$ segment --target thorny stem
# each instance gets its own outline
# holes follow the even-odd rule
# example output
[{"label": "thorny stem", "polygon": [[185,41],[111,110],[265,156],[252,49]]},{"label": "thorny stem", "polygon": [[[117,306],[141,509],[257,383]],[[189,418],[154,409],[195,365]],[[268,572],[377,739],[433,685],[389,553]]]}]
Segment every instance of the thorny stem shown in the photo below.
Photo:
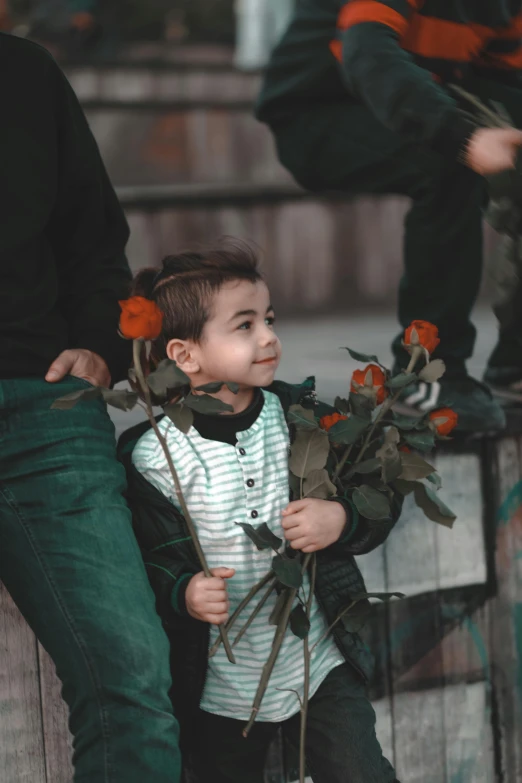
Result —
[{"label": "thorny stem", "polygon": [[[299,783],[305,783],[306,767],[306,733],[309,697],[310,677],[311,651],[308,645],[309,631],[303,641],[304,661],[304,681],[303,698],[301,702],[300,738],[299,749]],[[311,623],[311,609],[315,588],[317,564],[315,554],[313,554],[310,563],[310,586],[308,598],[306,605],[306,614],[310,627]]]},{"label": "thorny stem", "polygon": [[[228,632],[239,615],[256,594],[274,577],[274,573],[271,569],[260,581],[253,586],[249,592],[237,607],[224,626],[224,629]],[[219,648],[222,639],[219,636],[209,651],[209,657],[213,657]]]},{"label": "thorny stem", "polygon": [[[299,589],[292,588],[288,590],[288,595],[275,633],[271,652],[269,657],[263,668],[261,677],[253,703],[251,715],[248,722],[243,729],[243,737],[247,737],[255,721],[277,658],[281,648],[287,628],[294,601]],[[312,554],[307,554],[304,559],[302,566],[302,573],[306,573]]]},{"label": "thorny stem", "polygon": [[[150,391],[144,375],[141,363],[141,352],[142,340],[133,340],[133,357],[136,376],[145,399],[147,416],[164,452],[174,483],[178,500],[185,518],[190,535],[193,543],[202,569],[206,577],[212,577],[209,567],[198,537],[196,529],[185,501],[177,472],[174,466],[167,442],[159,429],[153,414]],[[235,658],[231,649],[227,634],[223,626],[219,626],[219,633],[229,661],[235,664]]]},{"label": "thorny stem", "polygon": [[265,593],[252,613],[239,631],[232,643],[232,648],[236,645],[246,632],[265,604],[276,587],[276,580],[274,580],[269,586]]}]

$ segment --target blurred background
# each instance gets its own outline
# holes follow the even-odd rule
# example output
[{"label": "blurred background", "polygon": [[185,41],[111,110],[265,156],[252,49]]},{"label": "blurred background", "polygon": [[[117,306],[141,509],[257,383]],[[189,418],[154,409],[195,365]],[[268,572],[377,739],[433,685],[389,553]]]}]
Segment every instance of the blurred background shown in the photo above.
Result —
[{"label": "blurred background", "polygon": [[[294,0],[0,0],[0,29],[40,42],[57,57],[82,103],[132,230],[127,254],[133,269],[158,264],[163,256],[194,242],[207,242],[228,234],[257,243],[276,306],[284,351],[279,376],[293,382],[315,373],[320,396],[328,401],[346,392],[355,363],[338,347],[348,345],[390,362],[389,344],[396,331],[395,303],[401,268],[402,221],[408,206],[406,199],[321,197],[303,192],[278,163],[269,131],[253,119],[253,105],[268,54],[287,24]],[[372,693],[377,711],[379,736],[403,783],[520,783],[522,777],[521,725],[522,681],[516,655],[522,655],[522,605],[511,574],[522,567],[517,541],[522,540],[522,459],[515,441],[505,441],[496,455],[490,445],[475,444],[436,458],[444,483],[445,500],[459,516],[453,532],[423,520],[411,503],[388,544],[360,561],[370,590],[402,590],[408,598],[384,609],[368,632],[378,663]],[[49,782],[64,783],[68,776],[58,761],[69,753],[62,735],[65,718],[51,664],[40,651],[38,675],[43,700],[54,705],[50,746],[46,754]],[[490,309],[487,276],[475,315],[480,337],[470,370],[479,377],[496,339],[496,324]],[[115,414],[117,432],[133,423],[133,415]],[[506,486],[491,488],[488,476],[506,477]],[[487,252],[492,250],[497,239],[487,231]],[[283,783],[275,767],[266,780]],[[503,495],[510,492],[511,505],[499,506]],[[498,507],[503,532],[495,533]],[[519,533],[505,536],[515,526]]]}]

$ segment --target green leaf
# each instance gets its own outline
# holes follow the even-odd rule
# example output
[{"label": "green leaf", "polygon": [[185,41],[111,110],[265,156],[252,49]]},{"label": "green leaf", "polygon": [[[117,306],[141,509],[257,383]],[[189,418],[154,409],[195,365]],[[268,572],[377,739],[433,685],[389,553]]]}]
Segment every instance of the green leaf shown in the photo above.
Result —
[{"label": "green leaf", "polygon": [[428,481],[429,481],[435,486],[436,490],[439,490],[442,486],[442,480],[440,476],[437,472],[435,472],[426,477]]},{"label": "green leaf", "polygon": [[302,605],[298,604],[292,611],[290,615],[290,629],[293,634],[300,639],[303,640],[307,638],[310,628],[310,621]]},{"label": "green leaf", "polygon": [[127,411],[132,410],[137,404],[139,397],[137,393],[125,389],[123,390],[106,389],[102,388],[102,397],[106,403],[120,410]]},{"label": "green leaf", "polygon": [[349,400],[350,411],[357,417],[366,420],[370,422],[372,418],[372,413],[376,406],[375,400],[350,391]]},{"label": "green leaf", "polygon": [[225,384],[228,388],[233,394],[237,394],[239,392],[239,388],[240,388],[239,384],[235,382],[226,382],[226,384]]},{"label": "green leaf", "polygon": [[340,412],[344,414],[348,414],[350,412],[348,400],[345,399],[338,396],[335,399],[334,403],[334,407]]},{"label": "green leaf", "polygon": [[313,410],[307,409],[300,405],[293,405],[289,407],[288,416],[288,422],[294,424],[299,429],[307,430],[318,429],[318,424],[315,418]]},{"label": "green leaf", "polygon": [[398,413],[393,412],[393,417],[394,423],[396,427],[403,431],[411,431],[416,429],[419,420],[417,418],[396,414]]},{"label": "green leaf", "polygon": [[278,550],[282,544],[282,539],[276,536],[270,529],[266,523],[261,524],[259,527],[255,528],[248,523],[235,523],[242,528],[255,545],[259,551],[270,549]]},{"label": "green leaf", "polygon": [[201,395],[195,395],[191,393],[183,399],[184,405],[195,411],[205,414],[214,414],[228,412],[233,412],[233,406],[230,405],[214,397],[205,394]]},{"label": "green leaf", "polygon": [[52,404],[51,409],[67,410],[72,409],[79,402],[83,399],[87,400],[96,398],[102,396],[102,387],[95,387],[91,388],[87,388],[75,391],[57,399]]},{"label": "green leaf", "polygon": [[155,396],[160,399],[168,398],[170,392],[190,385],[190,380],[186,374],[178,368],[175,361],[168,359],[164,359],[158,366],[155,371],[148,376],[146,380],[149,387]]},{"label": "green leaf", "polygon": [[329,443],[327,433],[319,429],[313,430],[298,430],[294,441],[291,446],[290,455],[289,466],[292,473],[300,478],[305,478],[314,470],[318,470],[324,468],[326,464],[329,452]]},{"label": "green leaf", "polygon": [[401,373],[387,381],[386,385],[389,389],[394,390],[398,390],[403,388],[407,386],[418,379],[416,373]]},{"label": "green leaf", "polygon": [[191,427],[194,419],[192,410],[181,403],[174,404],[169,404],[164,407],[164,412],[181,432],[187,434]]},{"label": "green leaf", "polygon": [[402,471],[399,478],[409,481],[414,481],[425,478],[436,470],[435,468],[418,455],[414,454],[402,453],[401,455]]},{"label": "green leaf", "polygon": [[399,477],[402,471],[402,466],[397,444],[400,440],[400,436],[396,427],[390,427],[385,434],[384,443],[376,452],[376,456],[380,461],[382,468],[381,478],[384,484],[387,484]]},{"label": "green leaf", "polygon": [[361,515],[369,519],[376,520],[388,518],[390,514],[390,504],[388,499],[382,492],[367,485],[363,485],[360,487],[356,488],[352,496],[352,500],[356,506]]},{"label": "green leaf", "polygon": [[414,491],[416,483],[415,481],[408,481],[398,478],[393,481],[393,486],[401,495],[406,496],[410,494]]},{"label": "green leaf", "polygon": [[201,386],[195,387],[195,391],[199,391],[204,392],[210,394],[214,394],[220,391],[225,384],[221,381],[213,381],[215,382],[210,382]]},{"label": "green leaf", "polygon": [[423,431],[407,433],[404,434],[404,439],[409,446],[420,451],[427,452],[432,451],[435,447],[435,438],[433,432],[428,429],[423,430]]},{"label": "green leaf", "polygon": [[274,607],[269,618],[269,624],[277,626],[280,620],[286,601],[288,597],[288,589],[283,589],[278,596]]},{"label": "green leaf", "polygon": [[377,356],[357,352],[345,346],[340,349],[347,350],[350,356],[355,360],[359,362],[366,363],[376,363],[380,365],[380,363]]},{"label": "green leaf", "polygon": [[276,554],[272,560],[272,568],[278,580],[285,586],[293,589],[297,589],[301,586],[303,577],[302,578],[301,566],[298,559],[290,559],[279,554]]},{"label": "green leaf", "polygon": [[422,368],[418,374],[419,380],[431,383],[437,382],[444,374],[446,370],[446,366],[443,360],[439,359],[434,359]]},{"label": "green leaf", "polygon": [[303,486],[303,493],[305,497],[324,499],[326,499],[336,494],[336,487],[331,481],[328,472],[324,469],[319,469],[310,472],[304,481]]},{"label": "green leaf", "polygon": [[373,458],[361,462],[353,466],[349,473],[355,473],[364,475],[373,473],[379,471],[381,468],[381,460],[377,458]]},{"label": "green leaf", "polygon": [[345,420],[339,421],[329,430],[328,435],[331,442],[349,445],[357,442],[369,425],[370,421],[354,415]]},{"label": "green leaf", "polygon": [[434,491],[429,487],[417,481],[414,491],[415,502],[424,512],[429,519],[449,528],[452,528],[457,516],[452,512]]}]

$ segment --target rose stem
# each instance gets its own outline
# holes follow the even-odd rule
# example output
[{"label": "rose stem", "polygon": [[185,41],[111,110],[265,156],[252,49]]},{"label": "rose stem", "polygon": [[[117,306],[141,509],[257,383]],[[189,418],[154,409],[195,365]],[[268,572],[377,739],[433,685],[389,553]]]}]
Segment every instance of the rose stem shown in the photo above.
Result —
[{"label": "rose stem", "polygon": [[[133,356],[136,375],[145,398],[148,419],[160,443],[166,458],[174,483],[178,500],[184,515],[188,529],[202,569],[207,578],[211,578],[212,576],[198,537],[196,529],[185,501],[177,472],[174,466],[167,442],[159,429],[153,414],[150,391],[144,375],[141,363],[141,353],[142,339],[133,340]],[[229,661],[235,664],[235,659],[225,629],[219,625],[219,633]]]},{"label": "rose stem", "polygon": [[252,613],[240,630],[232,643],[233,648],[243,636],[248,629],[267,601],[274,590],[276,585],[276,579],[269,586],[265,593]]},{"label": "rose stem", "polygon": [[[300,736],[299,751],[299,779],[300,783],[305,783],[306,767],[306,732],[309,696],[311,651],[308,645],[309,629],[303,641],[304,661],[304,683],[303,698],[301,702]],[[316,557],[314,553],[311,558],[310,577],[310,587],[309,594],[306,606],[306,613],[310,629],[311,613],[311,608],[315,589],[316,573]]]},{"label": "rose stem", "polygon": [[[273,578],[274,574],[271,569],[259,582],[254,585],[235,610],[224,626],[225,630],[228,632],[241,612],[255,595]],[[213,657],[219,648],[222,639],[218,637],[209,652],[209,657]]]},{"label": "rose stem", "polygon": [[[291,587],[286,601],[275,633],[271,652],[269,657],[263,668],[262,674],[255,697],[250,718],[243,731],[243,737],[247,737],[254,723],[267,687],[270,678],[277,658],[283,642],[295,598],[299,590]],[[312,554],[307,554],[303,562],[302,569],[302,573],[306,573]]]}]

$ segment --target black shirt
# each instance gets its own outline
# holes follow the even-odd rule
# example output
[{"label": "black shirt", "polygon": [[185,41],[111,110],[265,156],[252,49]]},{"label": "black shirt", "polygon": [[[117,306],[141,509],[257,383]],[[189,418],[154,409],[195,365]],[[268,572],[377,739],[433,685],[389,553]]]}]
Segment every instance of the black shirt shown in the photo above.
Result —
[{"label": "black shirt", "polygon": [[74,347],[89,349],[101,355],[108,364],[114,382],[124,377],[131,360],[131,344],[118,336],[119,299],[127,297],[130,273],[123,251],[129,235],[127,223],[102,163],[96,143],[77,99],[59,67],[45,49],[31,42],[6,34],[0,34],[0,87],[2,98],[2,122],[0,128],[0,378],[43,376],[51,363],[63,349]]},{"label": "black shirt", "polygon": [[236,433],[249,429],[255,422],[263,409],[264,399],[261,389],[257,388],[254,392],[253,400],[245,410],[237,414],[205,414],[198,412],[194,412],[193,426],[203,438],[230,444],[234,446],[237,442]]}]

